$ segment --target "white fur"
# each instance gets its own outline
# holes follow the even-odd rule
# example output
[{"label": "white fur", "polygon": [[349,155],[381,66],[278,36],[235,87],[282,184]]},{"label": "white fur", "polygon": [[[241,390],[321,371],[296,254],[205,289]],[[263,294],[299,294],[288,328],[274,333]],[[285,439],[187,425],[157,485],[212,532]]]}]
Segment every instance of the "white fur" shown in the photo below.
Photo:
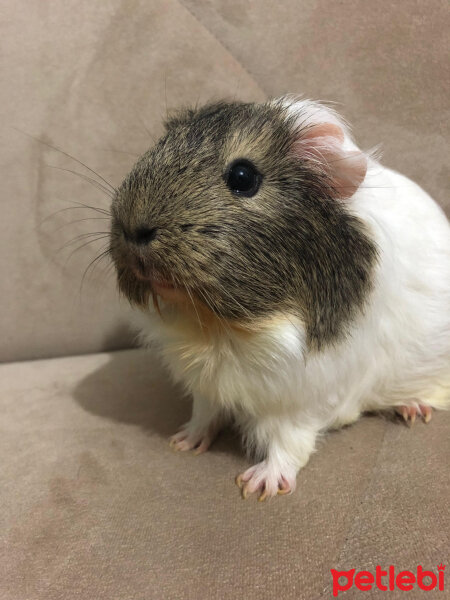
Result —
[{"label": "white fur", "polygon": [[[252,335],[242,335],[235,332],[205,338],[196,322],[166,306],[164,321],[155,313],[140,314],[138,319],[144,341],[158,343],[164,361],[176,380],[182,382],[194,398],[194,414],[186,429],[199,439],[210,424],[230,415],[242,429],[247,445],[258,453],[263,462],[243,476],[252,492],[263,484],[270,495],[276,493],[281,480],[287,481],[291,490],[295,487],[295,474],[306,463],[314,447],[317,434],[327,429],[355,421],[364,410],[376,410],[419,402],[436,408],[448,408],[450,404],[450,226],[444,214],[433,200],[413,182],[369,159],[369,167],[365,180],[354,196],[346,201],[347,207],[365,223],[380,252],[380,260],[376,271],[375,288],[363,312],[353,323],[348,338],[317,353],[308,353],[305,343],[305,331],[301,321],[291,315],[279,315],[267,322],[262,330]],[[310,108],[312,117],[337,119],[336,114],[307,101],[294,101],[291,110]],[[356,149],[345,126],[338,120],[346,135],[346,147]]]}]

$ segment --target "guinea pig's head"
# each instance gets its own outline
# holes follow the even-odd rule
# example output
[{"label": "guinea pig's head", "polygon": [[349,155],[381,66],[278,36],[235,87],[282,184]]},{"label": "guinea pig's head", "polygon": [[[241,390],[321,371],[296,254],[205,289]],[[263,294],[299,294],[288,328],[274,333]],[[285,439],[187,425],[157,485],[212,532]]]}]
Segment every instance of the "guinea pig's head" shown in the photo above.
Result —
[{"label": "guinea pig's head", "polygon": [[167,122],[165,135],[141,157],[118,189],[112,204],[111,252],[117,271],[119,287],[132,303],[147,306],[152,295],[159,295],[168,303],[200,303],[220,319],[244,325],[284,312],[297,315],[304,320],[310,341],[324,342],[338,335],[356,307],[361,306],[369,289],[375,250],[359,220],[351,214],[347,204],[365,177],[367,157],[353,146],[345,127],[334,112],[316,103],[286,98],[261,104],[223,102],[181,112]]}]

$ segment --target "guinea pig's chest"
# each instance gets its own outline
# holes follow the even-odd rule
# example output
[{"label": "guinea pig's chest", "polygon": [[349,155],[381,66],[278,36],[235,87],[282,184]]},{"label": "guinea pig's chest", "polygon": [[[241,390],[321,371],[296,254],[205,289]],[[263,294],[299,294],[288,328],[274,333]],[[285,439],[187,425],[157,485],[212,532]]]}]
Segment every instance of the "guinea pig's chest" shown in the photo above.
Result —
[{"label": "guinea pig's chest", "polygon": [[302,347],[303,329],[289,319],[276,318],[255,331],[249,332],[235,331],[223,329],[214,332],[180,327],[170,327],[160,330],[158,338],[163,359],[175,378],[182,383],[193,393],[201,394],[213,401],[229,408],[236,409],[242,407],[253,412],[263,405],[267,402],[279,402],[281,396],[286,402],[286,389],[294,385],[302,355]]}]

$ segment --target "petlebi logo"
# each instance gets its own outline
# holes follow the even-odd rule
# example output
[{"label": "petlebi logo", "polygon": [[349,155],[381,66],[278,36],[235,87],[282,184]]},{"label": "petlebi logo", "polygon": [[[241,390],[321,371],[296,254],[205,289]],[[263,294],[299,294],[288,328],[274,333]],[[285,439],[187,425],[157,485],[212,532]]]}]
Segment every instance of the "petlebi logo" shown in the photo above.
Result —
[{"label": "petlebi logo", "polygon": [[376,566],[375,573],[368,571],[361,571],[357,572],[354,568],[347,571],[338,571],[331,568],[331,573],[333,580],[333,596],[337,597],[339,593],[348,590],[353,587],[361,591],[369,591],[375,588],[387,592],[396,590],[409,591],[416,589],[427,591],[435,590],[444,591],[444,577],[445,567],[442,563],[437,566],[437,573],[430,570],[424,570],[422,566],[418,565],[415,571],[404,570],[397,572],[394,566],[390,565],[384,571],[381,566]]}]

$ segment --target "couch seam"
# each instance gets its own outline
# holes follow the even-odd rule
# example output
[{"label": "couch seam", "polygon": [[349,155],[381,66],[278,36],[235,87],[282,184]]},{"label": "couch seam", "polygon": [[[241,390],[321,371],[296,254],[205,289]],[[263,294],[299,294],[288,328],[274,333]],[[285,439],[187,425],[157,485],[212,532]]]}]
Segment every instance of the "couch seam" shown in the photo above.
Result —
[{"label": "couch seam", "polygon": [[183,7],[195,20],[219,45],[223,47],[226,51],[236,62],[250,78],[253,82],[263,94],[267,97],[268,95],[267,93],[256,79],[255,77],[241,61],[240,61],[223,40],[219,39],[217,35],[208,27],[205,24],[197,15],[194,11],[181,0],[177,0],[179,5]]}]

